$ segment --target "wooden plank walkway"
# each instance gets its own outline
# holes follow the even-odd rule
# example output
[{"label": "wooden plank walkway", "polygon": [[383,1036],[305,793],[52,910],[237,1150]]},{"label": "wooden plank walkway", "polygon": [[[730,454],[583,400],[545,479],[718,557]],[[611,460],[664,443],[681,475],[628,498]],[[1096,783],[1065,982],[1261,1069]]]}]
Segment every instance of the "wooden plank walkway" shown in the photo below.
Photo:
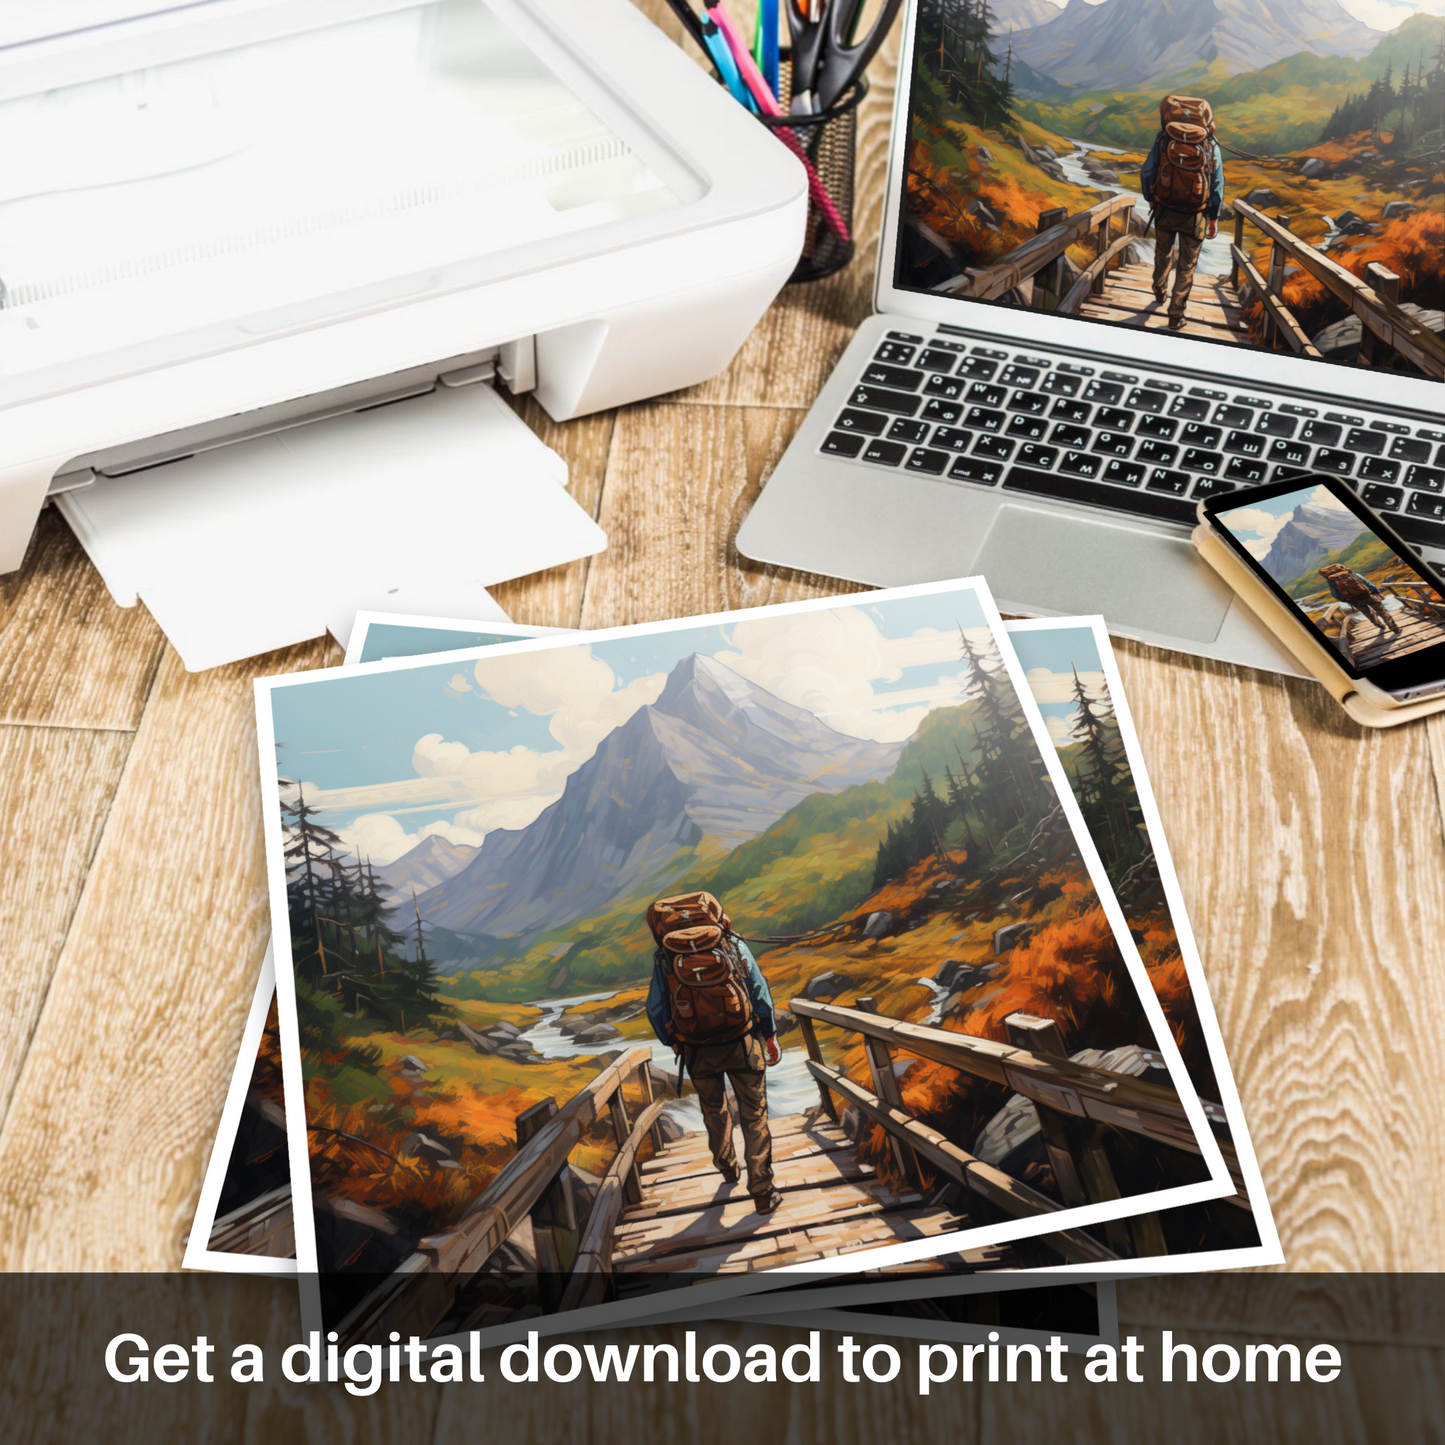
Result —
[{"label": "wooden plank walkway", "polygon": [[[1109,271],[1101,294],[1087,298],[1080,310],[1081,316],[1151,329],[1167,328],[1167,304],[1156,301],[1153,291],[1151,264],[1131,264]],[[1183,334],[1237,344],[1249,343],[1239,296],[1227,279],[1197,272],[1186,311]]]},{"label": "wooden plank walkway", "polygon": [[[627,1294],[629,1275],[641,1286],[643,1277],[660,1273],[728,1274],[824,1258],[861,1248],[945,1234],[966,1225],[954,1210],[930,1205],[917,1193],[895,1194],[857,1157],[850,1139],[824,1118],[802,1113],[772,1119],[775,1182],[785,1201],[773,1214],[757,1214],[743,1182],[730,1186],[714,1168],[704,1137],[695,1133],[673,1143],[641,1167],[642,1201],[624,1211],[614,1234],[613,1265],[620,1291]],[[1009,1250],[977,1251],[976,1268],[1004,1268],[1012,1262]],[[742,1132],[735,1130],[734,1143],[742,1158]]]},{"label": "wooden plank walkway", "polygon": [[1392,632],[1381,628],[1372,620],[1360,614],[1355,614],[1348,619],[1353,655],[1358,666],[1371,667],[1384,660],[1399,657],[1445,641],[1445,627],[1438,619],[1397,610],[1390,615],[1399,623],[1399,632]]}]

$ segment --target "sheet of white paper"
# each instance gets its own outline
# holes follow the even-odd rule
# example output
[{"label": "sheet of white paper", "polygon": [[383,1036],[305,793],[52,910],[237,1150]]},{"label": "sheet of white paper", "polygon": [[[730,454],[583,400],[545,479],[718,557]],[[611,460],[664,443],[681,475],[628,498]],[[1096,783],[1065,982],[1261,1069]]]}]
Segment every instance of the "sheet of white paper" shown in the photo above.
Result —
[{"label": "sheet of white paper", "polygon": [[484,384],[434,393],[261,437],[64,494],[56,500],[122,606],[143,599],[191,671],[212,667],[332,632],[344,642],[356,613],[365,609],[502,619],[485,587],[601,551],[607,539],[595,522],[565,491],[566,465]]}]

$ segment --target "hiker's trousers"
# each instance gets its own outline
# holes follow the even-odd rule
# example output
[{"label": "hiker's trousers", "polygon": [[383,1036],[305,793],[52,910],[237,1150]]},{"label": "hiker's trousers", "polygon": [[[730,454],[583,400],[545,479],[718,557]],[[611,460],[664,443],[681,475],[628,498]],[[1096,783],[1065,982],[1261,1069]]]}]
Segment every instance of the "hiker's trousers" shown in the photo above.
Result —
[{"label": "hiker's trousers", "polygon": [[741,1118],[748,1192],[755,1197],[767,1197],[773,1189],[772,1141],[768,1125],[763,1044],[755,1037],[749,1036],[730,1044],[707,1046],[686,1046],[686,1065],[701,1105],[713,1161],[720,1170],[731,1172],[738,1168],[732,1133],[732,1118],[726,1102],[725,1080],[730,1078]]}]

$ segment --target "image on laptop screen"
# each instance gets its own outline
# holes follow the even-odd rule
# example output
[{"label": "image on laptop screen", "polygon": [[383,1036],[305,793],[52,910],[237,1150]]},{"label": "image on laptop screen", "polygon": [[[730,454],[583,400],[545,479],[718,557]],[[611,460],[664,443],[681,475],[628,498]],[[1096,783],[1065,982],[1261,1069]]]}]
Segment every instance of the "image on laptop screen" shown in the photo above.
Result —
[{"label": "image on laptop screen", "polygon": [[1268,0],[1256,6],[1193,0],[919,0],[895,281],[898,287],[1067,315],[1099,323],[1163,329],[1224,345],[1263,348],[1349,365],[1369,361],[1421,375],[1406,353],[1387,351],[1363,325],[1337,267],[1386,300],[1362,303],[1386,316],[1393,301],[1424,330],[1423,346],[1436,352],[1445,322],[1445,22],[1434,0]]}]

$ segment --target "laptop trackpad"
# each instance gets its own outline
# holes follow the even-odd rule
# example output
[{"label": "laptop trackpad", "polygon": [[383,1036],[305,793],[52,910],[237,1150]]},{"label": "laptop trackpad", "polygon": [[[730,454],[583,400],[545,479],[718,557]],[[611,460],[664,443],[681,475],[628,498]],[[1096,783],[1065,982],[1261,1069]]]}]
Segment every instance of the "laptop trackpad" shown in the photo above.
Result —
[{"label": "laptop trackpad", "polygon": [[989,531],[975,563],[1006,612],[1009,602],[1062,614],[1102,613],[1109,624],[1128,630],[1172,635],[1202,643],[1216,639],[1234,596],[1185,540],[1147,534],[1111,523],[1011,504],[1003,506]]}]

